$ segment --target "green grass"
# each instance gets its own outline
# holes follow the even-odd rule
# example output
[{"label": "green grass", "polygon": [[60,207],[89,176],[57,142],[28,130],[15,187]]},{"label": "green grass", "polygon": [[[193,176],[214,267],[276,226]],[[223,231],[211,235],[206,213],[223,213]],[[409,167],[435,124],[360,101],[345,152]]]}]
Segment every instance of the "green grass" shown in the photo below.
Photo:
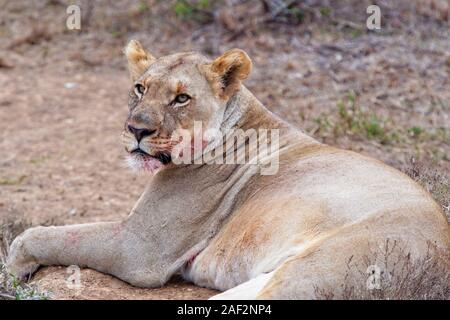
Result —
[{"label": "green grass", "polygon": [[[394,122],[388,118],[381,116],[369,109],[362,106],[358,103],[357,95],[350,90],[345,97],[337,102],[335,110],[331,113],[323,113],[319,116],[313,119],[314,127],[309,130],[312,134],[321,137],[325,137],[338,138],[343,136],[347,136],[363,140],[374,140],[382,144],[391,144],[403,142],[410,144],[414,144],[426,142],[441,143],[445,143],[450,140],[450,128],[444,127],[430,128],[426,128],[416,125],[406,128],[396,126]],[[443,155],[444,159],[449,158]]]},{"label": "green grass", "polygon": [[341,101],[337,104],[339,117],[335,125],[335,130],[338,134],[347,133],[351,135],[360,135],[369,139],[376,139],[382,142],[388,142],[389,138],[387,125],[387,121],[374,113],[368,112],[361,106],[357,102],[355,93],[349,92],[345,100]]},{"label": "green grass", "polygon": [[150,11],[150,8],[147,2],[143,0],[139,1],[138,8],[138,10],[141,14],[142,13]]},{"label": "green grass", "polygon": [[408,131],[410,135],[411,136],[415,138],[419,138],[424,131],[424,129],[423,128],[416,126],[414,126],[410,128],[409,127]]},{"label": "green grass", "polygon": [[383,144],[387,144],[399,140],[399,134],[393,127],[388,120],[381,117],[376,114],[365,109],[357,103],[356,95],[350,91],[345,98],[337,103],[337,116],[323,114],[313,119],[315,126],[313,133],[322,137],[327,136],[337,137],[344,136],[351,136],[363,139],[376,140]]},{"label": "green grass", "polygon": [[176,0],[173,5],[172,8],[176,15],[180,18],[184,20],[192,20],[199,23],[208,23],[214,21],[213,3],[209,0]]},{"label": "green grass", "polygon": [[36,285],[18,281],[16,278],[8,273],[5,266],[3,262],[0,265],[0,300],[45,300],[49,299],[49,294],[40,290]]},{"label": "green grass", "polygon": [[327,17],[331,16],[332,10],[332,8],[328,7],[321,7],[320,10],[320,14],[323,16]]},{"label": "green grass", "polygon": [[20,217],[14,217],[9,218],[7,221],[1,221],[0,228],[0,300],[44,300],[49,299],[49,294],[39,289],[37,285],[32,283],[21,282],[12,275],[8,273],[5,266],[9,245],[14,238],[30,226],[29,222]]},{"label": "green grass", "polygon": [[40,155],[35,157],[34,157],[29,160],[30,163],[33,164],[40,164],[45,162],[51,158],[49,155]]},{"label": "green grass", "polygon": [[0,185],[19,185],[24,181],[27,176],[25,175],[20,175],[22,176],[14,177],[0,177]]}]

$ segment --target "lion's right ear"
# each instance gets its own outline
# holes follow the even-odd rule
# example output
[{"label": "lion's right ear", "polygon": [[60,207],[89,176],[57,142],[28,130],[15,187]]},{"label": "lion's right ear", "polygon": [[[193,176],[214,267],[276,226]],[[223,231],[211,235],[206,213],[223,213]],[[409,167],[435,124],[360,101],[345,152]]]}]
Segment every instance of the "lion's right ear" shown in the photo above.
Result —
[{"label": "lion's right ear", "polygon": [[131,40],[125,48],[124,51],[128,61],[128,66],[131,77],[133,81],[140,77],[156,59],[156,58],[146,51],[139,42],[135,40]]},{"label": "lion's right ear", "polygon": [[212,62],[209,69],[215,74],[220,85],[220,97],[230,97],[239,87],[241,83],[249,74],[252,67],[252,63],[248,55],[243,50],[237,49],[230,49]]}]

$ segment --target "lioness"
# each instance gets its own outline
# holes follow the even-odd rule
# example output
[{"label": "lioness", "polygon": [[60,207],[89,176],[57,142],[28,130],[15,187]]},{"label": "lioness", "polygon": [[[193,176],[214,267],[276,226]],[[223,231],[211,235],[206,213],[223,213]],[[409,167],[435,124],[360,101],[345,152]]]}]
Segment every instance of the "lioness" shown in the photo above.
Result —
[{"label": "lioness", "polygon": [[[144,50],[139,42],[131,41],[125,49],[133,84],[129,97],[129,113],[122,136],[131,166],[151,172],[153,177],[128,217],[123,221],[51,227],[38,227],[27,230],[12,243],[7,265],[10,272],[21,278],[33,273],[40,265],[75,265],[92,268],[115,276],[135,286],[156,287],[164,285],[174,273],[181,272],[185,278],[197,285],[225,291],[214,298],[223,299],[314,299],[316,286],[330,286],[338,290],[343,285],[348,257],[363,257],[372,247],[392,238],[405,243],[413,258],[423,257],[430,241],[445,250],[449,250],[449,226],[440,208],[426,191],[405,175],[377,160],[322,144],[270,113],[240,82],[249,75],[252,65],[250,58],[243,50],[233,49],[212,61],[197,53],[182,53],[156,58]],[[216,140],[203,135],[206,130],[215,129],[223,133],[233,129],[266,129],[279,132],[279,146],[265,157],[277,156],[279,167],[275,174],[261,175],[262,163],[175,163],[173,149],[181,140],[172,139],[172,133],[179,129],[194,133],[194,121],[201,121],[204,131],[200,132],[201,155],[209,149],[219,154],[227,151]],[[243,143],[232,142],[233,148],[242,150],[251,140],[245,138]]]}]

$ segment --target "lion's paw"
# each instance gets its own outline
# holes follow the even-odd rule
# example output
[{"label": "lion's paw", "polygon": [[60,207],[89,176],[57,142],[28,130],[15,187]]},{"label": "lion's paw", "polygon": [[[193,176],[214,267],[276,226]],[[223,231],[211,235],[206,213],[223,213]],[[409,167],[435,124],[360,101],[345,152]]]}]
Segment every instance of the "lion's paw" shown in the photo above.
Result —
[{"label": "lion's paw", "polygon": [[20,280],[26,280],[30,276],[38,269],[39,265],[36,261],[35,258],[30,255],[26,249],[26,243],[29,239],[30,233],[28,229],[26,232],[16,238],[11,245],[10,248],[6,263],[6,268],[8,272]]}]

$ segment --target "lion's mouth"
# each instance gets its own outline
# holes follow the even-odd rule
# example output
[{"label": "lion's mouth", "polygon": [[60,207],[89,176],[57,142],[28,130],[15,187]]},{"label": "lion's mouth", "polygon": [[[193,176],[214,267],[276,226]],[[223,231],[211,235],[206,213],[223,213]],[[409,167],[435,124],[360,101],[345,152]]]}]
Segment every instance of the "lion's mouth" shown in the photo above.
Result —
[{"label": "lion's mouth", "polygon": [[143,150],[139,148],[138,148],[131,151],[130,154],[134,156],[143,160],[155,159],[159,161],[163,164],[165,165],[170,163],[172,159],[171,160],[171,155],[168,153],[163,152],[159,152],[154,155],[151,155]]},{"label": "lion's mouth", "polygon": [[126,159],[126,163],[132,170],[137,171],[144,171],[148,172],[155,173],[162,169],[172,161],[171,156],[166,152],[159,152],[154,155],[152,155],[139,148],[131,151]]}]

